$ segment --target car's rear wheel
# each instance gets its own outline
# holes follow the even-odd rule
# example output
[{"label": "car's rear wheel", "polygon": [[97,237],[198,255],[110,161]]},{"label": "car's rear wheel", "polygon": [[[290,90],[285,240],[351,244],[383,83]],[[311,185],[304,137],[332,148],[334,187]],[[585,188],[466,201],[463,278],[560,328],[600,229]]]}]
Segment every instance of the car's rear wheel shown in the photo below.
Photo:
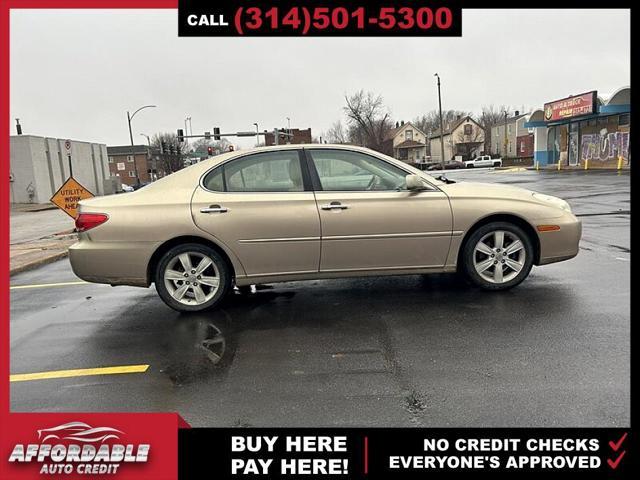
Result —
[{"label": "car's rear wheel", "polygon": [[493,165],[495,167],[499,167],[501,166],[500,163],[501,162],[494,162]]},{"label": "car's rear wheel", "polygon": [[534,250],[532,242],[526,232],[516,225],[508,222],[492,222],[479,228],[472,233],[464,245],[462,255],[462,264],[465,275],[473,284],[488,290],[502,290],[511,288],[522,282],[529,274],[533,264]]},{"label": "car's rear wheel", "polygon": [[165,253],[158,263],[155,274],[155,285],[161,299],[170,307],[178,311],[187,312],[201,311],[216,306],[229,290],[231,282],[231,273],[226,261],[214,250],[207,246],[195,243],[176,246]]}]

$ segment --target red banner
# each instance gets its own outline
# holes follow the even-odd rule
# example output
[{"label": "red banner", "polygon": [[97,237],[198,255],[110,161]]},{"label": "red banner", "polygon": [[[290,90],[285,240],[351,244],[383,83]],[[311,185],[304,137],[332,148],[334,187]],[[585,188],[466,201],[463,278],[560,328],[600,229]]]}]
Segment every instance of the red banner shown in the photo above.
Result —
[{"label": "red banner", "polygon": [[179,427],[187,425],[177,414],[164,413],[15,413],[3,417],[2,434],[0,442],[0,452],[2,459],[0,466],[0,478],[23,479],[53,478],[62,479],[100,478],[114,480],[140,479],[157,480],[175,480],[177,476],[177,432]]},{"label": "red banner", "polygon": [[576,117],[596,113],[597,92],[594,91],[582,94],[547,103],[544,106],[544,121],[554,121]]}]

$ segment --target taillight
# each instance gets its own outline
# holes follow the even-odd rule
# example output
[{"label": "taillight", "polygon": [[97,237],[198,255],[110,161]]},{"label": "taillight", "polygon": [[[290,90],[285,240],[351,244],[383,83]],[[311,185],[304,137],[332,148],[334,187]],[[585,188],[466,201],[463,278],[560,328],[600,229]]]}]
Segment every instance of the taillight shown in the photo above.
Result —
[{"label": "taillight", "polygon": [[76,231],[83,232],[93,228],[100,225],[108,220],[108,215],[100,213],[81,213],[76,217],[75,223]]}]

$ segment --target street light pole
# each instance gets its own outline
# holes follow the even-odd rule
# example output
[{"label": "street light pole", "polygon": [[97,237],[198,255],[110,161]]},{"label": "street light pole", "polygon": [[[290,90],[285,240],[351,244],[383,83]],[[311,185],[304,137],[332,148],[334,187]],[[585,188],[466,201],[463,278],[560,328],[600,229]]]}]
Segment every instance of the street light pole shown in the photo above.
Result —
[{"label": "street light pole", "polygon": [[150,136],[143,133],[139,135],[146,137],[146,138],[148,142],[147,161],[147,165],[150,158],[152,160],[151,171],[149,176],[152,182],[153,181],[155,180],[154,176],[155,166],[155,161],[152,157],[151,150]]},{"label": "street light pole", "polygon": [[[186,117],[184,120],[185,128],[185,132],[187,136],[189,135],[188,122],[190,123],[191,121],[191,117]],[[189,149],[188,148],[188,138],[185,138],[185,150]]]},{"label": "street light pole", "polygon": [[437,77],[438,96],[439,110],[440,133],[441,153],[441,165],[443,170],[445,169],[444,146],[444,140],[443,117],[442,113],[441,92],[441,82],[438,73],[433,74]]},{"label": "street light pole", "polygon": [[140,135],[145,137],[148,141],[149,148],[151,146],[150,142],[150,138],[149,135],[147,135],[143,133],[140,134]]},{"label": "street light pole", "polygon": [[254,122],[253,125],[255,125],[256,129],[256,147],[260,146],[259,145],[259,126],[257,122]]},{"label": "street light pole", "polygon": [[146,105],[139,108],[132,114],[130,114],[128,110],[127,112],[128,128],[129,128],[130,138],[131,145],[133,146],[134,144],[132,132],[131,122],[135,115],[140,111],[146,108],[154,108],[157,106],[155,105]]},{"label": "street light pole", "polygon": [[[140,111],[146,108],[155,108],[157,105],[146,105],[139,108],[131,114],[127,111],[128,128],[129,130],[131,145],[133,148],[134,144],[132,132],[131,122],[135,115]],[[134,169],[136,181],[136,186],[140,183],[138,170],[137,165],[135,158],[135,154],[133,154],[134,160]]]}]

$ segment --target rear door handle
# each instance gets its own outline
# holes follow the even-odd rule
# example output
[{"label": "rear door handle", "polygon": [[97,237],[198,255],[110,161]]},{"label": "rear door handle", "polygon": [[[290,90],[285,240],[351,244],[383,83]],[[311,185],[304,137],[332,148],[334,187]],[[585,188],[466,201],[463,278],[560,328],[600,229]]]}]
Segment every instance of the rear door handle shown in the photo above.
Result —
[{"label": "rear door handle", "polygon": [[345,204],[341,204],[340,202],[331,202],[333,203],[323,205],[322,204],[321,209],[326,210],[344,210],[349,208],[349,205]]},{"label": "rear door handle", "polygon": [[210,213],[226,213],[228,210],[228,208],[220,206],[221,205],[211,205],[211,206],[203,208],[200,209],[200,212],[209,214]]}]

